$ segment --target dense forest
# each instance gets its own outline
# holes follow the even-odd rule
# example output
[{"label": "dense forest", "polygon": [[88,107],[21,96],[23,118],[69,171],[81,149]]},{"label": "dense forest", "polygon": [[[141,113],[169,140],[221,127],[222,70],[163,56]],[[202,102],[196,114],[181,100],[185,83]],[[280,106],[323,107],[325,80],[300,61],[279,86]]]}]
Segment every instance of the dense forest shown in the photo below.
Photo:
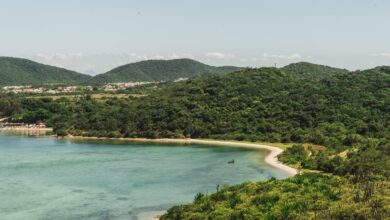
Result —
[{"label": "dense forest", "polygon": [[[77,100],[60,99],[53,101],[49,99],[24,99],[20,101],[25,111],[13,116],[14,120],[29,121],[44,120],[57,131],[61,130],[72,135],[122,137],[146,137],[150,138],[171,137],[210,138],[256,141],[310,143],[327,146],[337,152],[341,152],[356,143],[371,139],[384,139],[390,137],[390,75],[387,68],[381,68],[345,74],[337,74],[324,78],[309,79],[296,77],[294,73],[274,68],[263,68],[242,70],[231,74],[200,77],[184,82],[170,84],[151,93],[147,96],[140,98],[97,100],[87,97]],[[39,117],[33,117],[36,112],[46,113]]]},{"label": "dense forest", "polygon": [[73,135],[106,137],[189,138],[209,138],[231,140],[295,143],[293,147],[287,149],[278,159],[302,169],[317,170],[327,174],[304,174],[285,180],[271,180],[267,182],[251,183],[225,188],[215,194],[207,195],[197,195],[193,204],[174,207],[162,219],[302,219],[302,215],[310,219],[384,219],[390,216],[389,176],[390,172],[390,67],[379,67],[368,70],[351,72],[340,69],[306,63],[298,63],[280,69],[274,68],[244,69],[227,75],[216,75],[200,76],[188,81],[168,84],[151,92],[145,97],[102,99],[97,100],[88,95],[77,99],[31,99],[2,96],[0,103],[0,116],[10,116],[9,121],[28,122],[45,121],[48,126],[52,126],[58,135]]}]

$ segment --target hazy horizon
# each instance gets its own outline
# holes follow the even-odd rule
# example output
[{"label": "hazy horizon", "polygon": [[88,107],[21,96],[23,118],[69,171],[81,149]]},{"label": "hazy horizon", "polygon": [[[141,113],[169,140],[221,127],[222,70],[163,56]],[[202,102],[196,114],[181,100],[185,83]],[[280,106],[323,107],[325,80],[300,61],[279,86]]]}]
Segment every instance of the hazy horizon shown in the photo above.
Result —
[{"label": "hazy horizon", "polygon": [[208,1],[184,2],[176,0],[142,2],[118,0],[108,1],[98,0],[74,1],[59,1],[39,0],[31,2],[23,0],[1,1],[0,14],[0,22],[3,32],[0,38],[4,43],[0,45],[0,56],[6,56],[26,58],[39,62],[93,75],[105,72],[118,66],[143,60],[189,58],[211,65],[219,66],[228,65],[248,67],[274,66],[275,62],[278,67],[297,62],[304,61],[353,70],[370,68],[376,66],[390,64],[390,31],[385,28],[390,18],[390,2],[383,0],[337,1],[315,2],[307,0],[296,2],[279,0],[275,1]]}]

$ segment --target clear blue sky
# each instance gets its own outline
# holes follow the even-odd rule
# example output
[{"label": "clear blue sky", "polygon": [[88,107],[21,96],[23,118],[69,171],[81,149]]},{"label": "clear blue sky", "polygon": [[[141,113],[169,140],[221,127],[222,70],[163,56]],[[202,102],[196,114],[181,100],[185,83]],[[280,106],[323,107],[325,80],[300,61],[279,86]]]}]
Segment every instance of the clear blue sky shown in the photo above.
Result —
[{"label": "clear blue sky", "polygon": [[302,60],[352,69],[366,68],[378,65],[390,65],[390,0],[328,0],[324,1],[306,0],[272,0],[267,1],[257,0],[141,0],[137,1],[127,0],[0,0],[0,55],[23,57],[46,63],[93,74],[102,72],[121,64],[146,59],[165,59],[183,57],[189,57],[214,65],[269,66],[275,63],[279,66]]}]

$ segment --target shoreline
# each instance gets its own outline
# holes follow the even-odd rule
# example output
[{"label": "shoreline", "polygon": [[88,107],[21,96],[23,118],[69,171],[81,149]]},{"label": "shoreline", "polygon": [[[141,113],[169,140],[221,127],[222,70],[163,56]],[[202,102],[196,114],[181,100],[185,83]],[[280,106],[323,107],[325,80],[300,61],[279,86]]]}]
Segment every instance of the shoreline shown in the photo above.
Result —
[{"label": "shoreline", "polygon": [[0,131],[35,131],[50,132],[54,130],[51,128],[45,128],[29,127],[2,127],[1,129],[0,127]]},{"label": "shoreline", "polygon": [[183,138],[179,139],[169,138],[151,139],[145,138],[117,138],[95,137],[72,136],[68,136],[62,137],[56,137],[59,138],[69,139],[92,140],[115,140],[135,142],[154,143],[167,143],[190,144],[198,144],[211,145],[224,146],[245,148],[256,149],[264,149],[270,152],[265,158],[265,162],[270,165],[284,171],[292,176],[298,174],[298,170],[283,163],[278,160],[277,156],[283,152],[284,150],[278,147],[261,144],[249,143],[236,142],[230,141],[210,140],[196,139],[187,139]]}]

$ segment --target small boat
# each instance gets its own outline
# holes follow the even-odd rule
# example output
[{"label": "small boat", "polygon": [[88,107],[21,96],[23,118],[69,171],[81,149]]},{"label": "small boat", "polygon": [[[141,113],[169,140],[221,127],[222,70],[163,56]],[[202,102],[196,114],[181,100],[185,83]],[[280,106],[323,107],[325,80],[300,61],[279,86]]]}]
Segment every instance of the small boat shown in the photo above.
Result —
[{"label": "small boat", "polygon": [[233,159],[230,161],[228,161],[228,164],[234,164],[235,162],[235,160]]}]

